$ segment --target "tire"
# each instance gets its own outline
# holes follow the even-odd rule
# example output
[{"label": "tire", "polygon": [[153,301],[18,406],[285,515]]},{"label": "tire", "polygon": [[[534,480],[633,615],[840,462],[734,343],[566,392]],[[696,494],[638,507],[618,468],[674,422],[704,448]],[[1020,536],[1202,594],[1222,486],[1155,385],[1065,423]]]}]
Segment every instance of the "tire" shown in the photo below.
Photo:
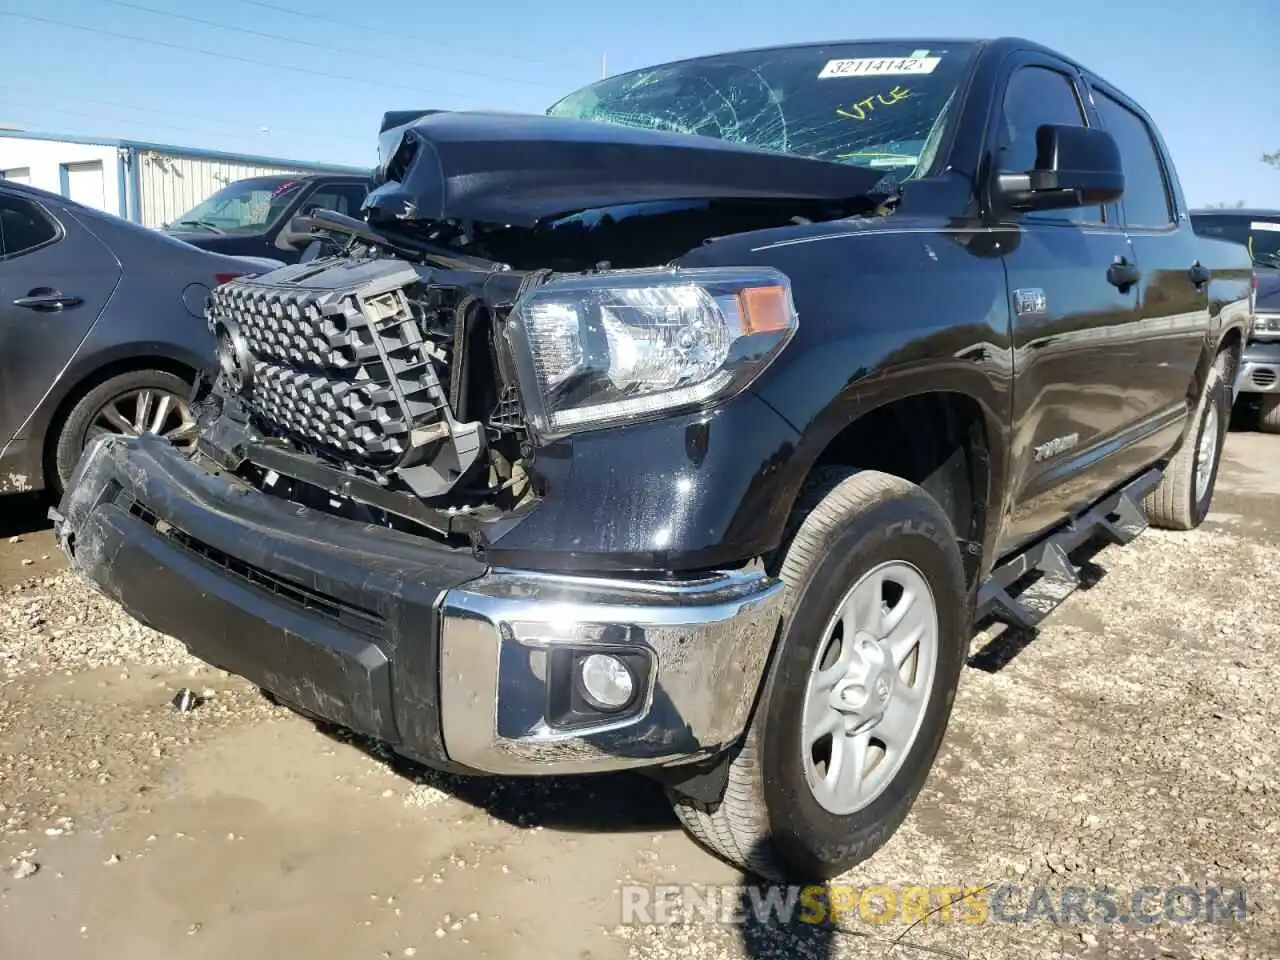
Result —
[{"label": "tire", "polygon": [[[971,613],[961,559],[952,525],[936,501],[914,484],[884,473],[841,469],[820,471],[812,478],[793,516],[794,533],[782,557],[780,576],[785,585],[781,633],[749,727],[730,765],[727,790],[719,803],[708,807],[671,791],[676,814],[691,834],[712,852],[749,873],[784,882],[818,881],[837,875],[877,851],[898,828],[922,788],[944,736],[967,647]],[[936,656],[913,741],[881,793],[855,813],[835,813],[821,803],[806,777],[806,749],[802,749],[803,714],[811,669],[827,647],[827,627],[852,586],[887,563],[910,564],[922,577],[937,613]]]},{"label": "tire", "polygon": [[[185,412],[186,420],[193,426],[187,400],[191,387],[189,382],[172,373],[153,369],[130,371],[111,377],[87,392],[68,413],[52,443],[52,457],[50,485],[56,495],[60,495],[71,476],[99,416],[110,404],[142,391],[151,391],[158,396],[173,397]],[[116,432],[127,433],[122,428]]]},{"label": "tire", "polygon": [[[1166,468],[1162,482],[1147,496],[1145,504],[1149,522],[1157,528],[1185,531],[1198,527],[1209,513],[1224,442],[1228,432],[1231,409],[1231,388],[1223,373],[1230,359],[1224,354],[1219,356],[1209,373],[1186,440]],[[1204,484],[1197,485],[1200,457],[1209,448]]]},{"label": "tire", "polygon": [[1260,397],[1258,427],[1261,432],[1275,434],[1280,432],[1280,394],[1265,394]]}]

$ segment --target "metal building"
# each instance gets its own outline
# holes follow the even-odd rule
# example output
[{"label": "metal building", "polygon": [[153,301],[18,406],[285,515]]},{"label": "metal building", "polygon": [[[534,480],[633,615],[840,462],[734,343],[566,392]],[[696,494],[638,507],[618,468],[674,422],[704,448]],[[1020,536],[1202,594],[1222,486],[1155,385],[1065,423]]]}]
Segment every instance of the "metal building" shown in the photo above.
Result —
[{"label": "metal building", "polygon": [[318,164],[128,140],[64,136],[0,129],[0,177],[28,184],[60,194],[79,202],[154,228],[172,220],[230,182],[252,176],[322,172],[369,174],[370,168]]}]

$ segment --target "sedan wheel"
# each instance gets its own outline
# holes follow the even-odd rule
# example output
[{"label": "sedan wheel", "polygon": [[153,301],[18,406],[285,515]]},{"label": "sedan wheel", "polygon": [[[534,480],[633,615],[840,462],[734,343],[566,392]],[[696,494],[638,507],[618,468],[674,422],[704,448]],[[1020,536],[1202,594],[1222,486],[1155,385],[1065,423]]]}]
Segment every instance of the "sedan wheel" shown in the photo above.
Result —
[{"label": "sedan wheel", "polygon": [[185,379],[167,371],[153,370],[134,370],[110,377],[84,394],[71,410],[55,436],[51,438],[52,469],[46,472],[55,493],[60,493],[69,480],[85,447],[100,436],[109,435],[136,437],[151,435],[162,437],[183,449],[191,449],[197,437],[197,426],[188,400],[190,385]]},{"label": "sedan wheel", "polygon": [[86,434],[86,445],[101,434],[108,433],[128,436],[159,435],[182,447],[187,447],[195,440],[196,425],[186,398],[165,391],[147,388],[125,393],[109,401],[95,415]]}]

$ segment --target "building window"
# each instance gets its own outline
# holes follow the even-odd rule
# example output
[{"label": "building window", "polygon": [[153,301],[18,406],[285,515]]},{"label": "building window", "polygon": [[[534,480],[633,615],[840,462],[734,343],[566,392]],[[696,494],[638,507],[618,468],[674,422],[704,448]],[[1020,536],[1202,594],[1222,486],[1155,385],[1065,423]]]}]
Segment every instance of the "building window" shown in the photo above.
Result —
[{"label": "building window", "polygon": [[91,161],[61,164],[62,195],[71,200],[99,210],[106,210],[106,194],[102,161]]}]

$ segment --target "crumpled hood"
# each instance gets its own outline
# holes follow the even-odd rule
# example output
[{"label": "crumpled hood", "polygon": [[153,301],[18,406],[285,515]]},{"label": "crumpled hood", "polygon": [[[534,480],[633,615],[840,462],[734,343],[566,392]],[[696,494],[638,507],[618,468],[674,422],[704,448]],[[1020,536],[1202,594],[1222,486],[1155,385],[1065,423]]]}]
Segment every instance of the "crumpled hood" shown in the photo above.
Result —
[{"label": "crumpled hood", "polygon": [[766,199],[845,200],[867,194],[882,178],[884,173],[862,167],[787,155],[713,138],[637,129],[610,124],[533,115],[463,112],[437,112],[385,131],[381,136],[379,166],[364,210],[370,224],[400,220],[466,220],[529,227],[549,216],[618,204],[673,199]]}]

